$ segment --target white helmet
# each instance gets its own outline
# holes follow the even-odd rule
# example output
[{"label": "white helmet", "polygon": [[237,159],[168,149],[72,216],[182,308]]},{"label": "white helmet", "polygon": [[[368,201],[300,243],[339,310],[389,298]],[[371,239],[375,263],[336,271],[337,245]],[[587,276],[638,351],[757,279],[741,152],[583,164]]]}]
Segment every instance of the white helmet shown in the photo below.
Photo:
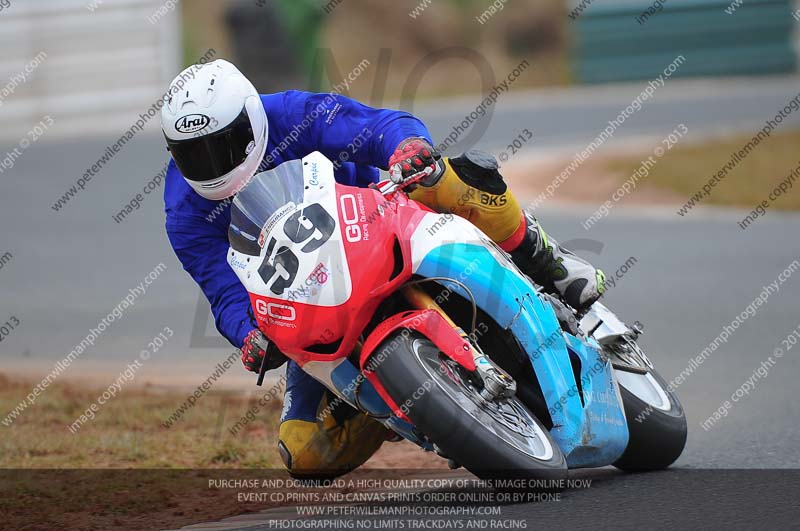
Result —
[{"label": "white helmet", "polygon": [[185,179],[198,194],[210,200],[222,200],[232,196],[242,188],[257,171],[266,151],[267,137],[267,117],[255,86],[233,65],[226,60],[216,60],[204,65],[191,66],[177,76],[170,86],[170,96],[161,111],[162,128],[171,155]]}]

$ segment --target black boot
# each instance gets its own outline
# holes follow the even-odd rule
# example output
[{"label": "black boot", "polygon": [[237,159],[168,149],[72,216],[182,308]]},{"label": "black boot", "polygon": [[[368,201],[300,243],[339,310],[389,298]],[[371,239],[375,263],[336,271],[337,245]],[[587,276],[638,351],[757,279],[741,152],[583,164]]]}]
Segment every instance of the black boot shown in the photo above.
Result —
[{"label": "black boot", "polygon": [[548,291],[560,294],[567,304],[578,310],[586,309],[599,298],[605,290],[605,277],[602,271],[594,267],[586,261],[559,246],[557,242],[546,234],[533,216],[526,213],[527,230],[522,243],[510,253],[515,264],[526,274]]}]

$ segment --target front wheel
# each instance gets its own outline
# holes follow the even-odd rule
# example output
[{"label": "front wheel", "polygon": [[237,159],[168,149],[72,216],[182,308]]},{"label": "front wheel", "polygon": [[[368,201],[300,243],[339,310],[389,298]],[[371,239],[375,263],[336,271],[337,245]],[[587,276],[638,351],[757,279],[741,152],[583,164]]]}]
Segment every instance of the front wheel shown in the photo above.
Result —
[{"label": "front wheel", "polygon": [[622,396],[629,432],[629,442],[623,455],[613,465],[625,471],[643,471],[663,469],[669,466],[682,454],[687,438],[687,424],[683,409],[675,393],[669,390],[667,384],[659,374],[651,369],[646,375],[617,369],[616,374]]},{"label": "front wheel", "polygon": [[417,428],[446,455],[477,476],[485,479],[505,477],[557,480],[566,478],[566,461],[561,451],[535,416],[515,397],[487,400],[482,397],[469,372],[444,354],[429,340],[420,334],[405,329],[391,334],[374,355],[367,367],[375,372],[386,391]]}]

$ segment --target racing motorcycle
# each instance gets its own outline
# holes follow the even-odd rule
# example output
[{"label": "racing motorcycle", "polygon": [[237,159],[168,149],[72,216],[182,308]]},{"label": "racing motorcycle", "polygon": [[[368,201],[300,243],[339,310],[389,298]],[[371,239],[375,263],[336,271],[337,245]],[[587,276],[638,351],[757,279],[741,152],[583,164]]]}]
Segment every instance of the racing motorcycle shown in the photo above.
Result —
[{"label": "racing motorcycle", "polygon": [[614,466],[628,471],[666,468],[678,458],[685,445],[687,428],[682,406],[637,343],[641,329],[627,326],[599,301],[581,316],[541,288],[515,266],[508,255],[470,222],[452,214],[439,214],[408,198],[405,187],[387,181],[370,188],[354,188],[335,183],[332,163],[318,152],[256,175],[235,197],[231,211],[229,263],[248,291],[257,323],[283,353],[349,405],[379,421],[399,435],[462,466],[479,477],[563,478],[568,468]]}]

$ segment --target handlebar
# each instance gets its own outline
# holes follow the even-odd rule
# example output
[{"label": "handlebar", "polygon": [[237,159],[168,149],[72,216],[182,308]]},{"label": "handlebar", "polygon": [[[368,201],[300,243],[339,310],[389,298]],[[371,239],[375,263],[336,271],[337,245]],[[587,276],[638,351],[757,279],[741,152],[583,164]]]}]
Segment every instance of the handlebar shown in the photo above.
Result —
[{"label": "handlebar", "polygon": [[444,172],[446,168],[443,159],[438,159],[434,166],[429,167],[408,178],[398,182],[392,179],[370,186],[377,190],[388,199],[391,199],[396,193],[410,189],[409,192],[424,180],[429,179],[434,184]]}]

